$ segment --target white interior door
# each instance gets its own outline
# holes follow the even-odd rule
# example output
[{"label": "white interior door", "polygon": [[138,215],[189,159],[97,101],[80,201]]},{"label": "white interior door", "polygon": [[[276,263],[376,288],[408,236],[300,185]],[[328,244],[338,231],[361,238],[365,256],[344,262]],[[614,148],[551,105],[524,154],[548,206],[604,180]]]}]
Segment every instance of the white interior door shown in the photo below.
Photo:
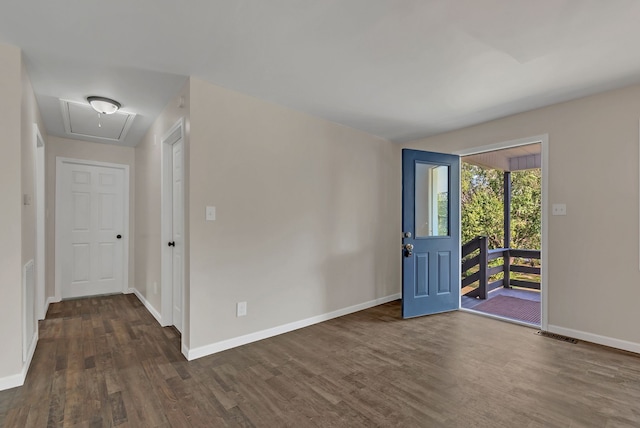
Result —
[{"label": "white interior door", "polygon": [[124,271],[123,267],[125,220],[125,173],[123,169],[70,162],[59,162],[57,176],[58,181],[56,202],[57,244],[56,267],[60,273],[62,298],[69,298],[123,292]]},{"label": "white interior door", "polygon": [[36,294],[35,292],[36,305],[35,312],[37,319],[44,319],[46,315],[45,312],[46,305],[45,290],[45,221],[46,217],[45,194],[45,152],[44,141],[39,131],[38,126],[34,124],[34,129],[36,144],[35,184],[36,220],[36,256],[35,260],[36,276]]},{"label": "white interior door", "polygon": [[182,333],[182,328],[183,316],[182,312],[183,298],[184,258],[184,214],[183,210],[184,200],[184,173],[183,169],[184,147],[183,140],[181,139],[172,145],[172,237],[173,241],[172,252],[172,273],[173,293],[172,314],[174,326]]}]

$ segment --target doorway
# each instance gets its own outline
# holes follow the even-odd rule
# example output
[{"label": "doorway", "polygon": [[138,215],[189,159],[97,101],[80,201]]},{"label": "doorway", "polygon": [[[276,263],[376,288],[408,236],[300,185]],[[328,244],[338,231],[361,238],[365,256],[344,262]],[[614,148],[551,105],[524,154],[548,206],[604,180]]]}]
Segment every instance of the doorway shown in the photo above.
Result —
[{"label": "doorway", "polygon": [[57,157],[56,162],[56,213],[55,292],[57,300],[97,295],[127,292],[128,286],[129,166]]},{"label": "doorway", "polygon": [[162,326],[173,325],[182,334],[184,324],[184,292],[185,274],[184,269],[185,249],[184,222],[185,163],[184,158],[185,147],[184,140],[184,120],[180,119],[165,135],[162,139],[162,204],[161,222],[162,226],[162,257],[161,288]]},{"label": "doorway", "polygon": [[538,328],[546,328],[546,206],[546,171],[548,155],[547,136],[541,136],[472,149],[461,154],[462,194],[462,256],[461,309]]}]

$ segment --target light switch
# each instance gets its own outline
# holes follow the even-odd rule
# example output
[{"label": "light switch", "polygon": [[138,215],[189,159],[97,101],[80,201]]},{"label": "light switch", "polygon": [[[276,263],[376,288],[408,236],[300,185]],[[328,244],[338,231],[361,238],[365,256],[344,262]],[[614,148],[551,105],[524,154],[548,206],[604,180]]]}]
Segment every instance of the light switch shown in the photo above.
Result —
[{"label": "light switch", "polygon": [[214,221],[216,218],[216,210],[214,206],[207,206],[206,209],[206,220],[209,221]]},{"label": "light switch", "polygon": [[552,207],[552,215],[557,216],[564,216],[567,214],[566,211],[566,204],[553,204]]}]

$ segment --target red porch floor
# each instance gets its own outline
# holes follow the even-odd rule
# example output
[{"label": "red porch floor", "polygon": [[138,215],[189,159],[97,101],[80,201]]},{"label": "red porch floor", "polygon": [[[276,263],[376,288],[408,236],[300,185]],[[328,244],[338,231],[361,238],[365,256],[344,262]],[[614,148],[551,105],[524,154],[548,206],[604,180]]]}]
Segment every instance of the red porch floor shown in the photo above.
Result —
[{"label": "red porch floor", "polygon": [[[539,327],[540,325],[540,292],[516,288],[506,289],[501,287],[490,292],[488,299],[485,300],[462,296],[461,301],[461,307],[484,313],[495,315],[514,320],[527,323]],[[499,296],[500,298],[494,299]]]}]

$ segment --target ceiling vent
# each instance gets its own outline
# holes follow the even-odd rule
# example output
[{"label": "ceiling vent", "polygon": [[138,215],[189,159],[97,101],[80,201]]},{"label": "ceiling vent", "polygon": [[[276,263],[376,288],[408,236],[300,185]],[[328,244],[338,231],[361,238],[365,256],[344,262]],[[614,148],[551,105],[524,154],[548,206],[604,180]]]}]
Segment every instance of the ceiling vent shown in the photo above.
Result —
[{"label": "ceiling vent", "polygon": [[66,100],[61,99],[60,102],[65,130],[68,135],[78,138],[87,138],[93,140],[101,140],[105,142],[123,142],[134,121],[136,115],[119,110],[112,114],[98,114],[89,104]]}]

